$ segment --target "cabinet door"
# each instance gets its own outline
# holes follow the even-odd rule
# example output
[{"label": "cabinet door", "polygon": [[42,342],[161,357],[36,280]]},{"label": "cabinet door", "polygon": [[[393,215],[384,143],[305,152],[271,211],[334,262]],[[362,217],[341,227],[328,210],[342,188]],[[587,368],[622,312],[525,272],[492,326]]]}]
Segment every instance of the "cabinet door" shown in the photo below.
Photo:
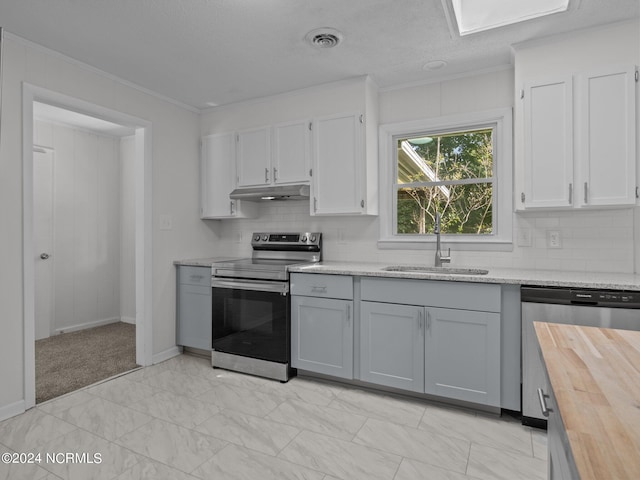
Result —
[{"label": "cabinet door", "polygon": [[271,174],[270,167],[271,161],[270,130],[267,126],[263,128],[254,129],[238,132],[237,137],[237,181],[238,187],[253,186],[259,186],[271,183]]},{"label": "cabinet door", "polygon": [[361,302],[360,341],[360,380],[418,392],[424,392],[424,307],[420,307],[371,302]]},{"label": "cabinet door", "polygon": [[425,393],[493,406],[500,406],[500,314],[494,313],[438,308],[427,308],[425,343]]},{"label": "cabinet door", "polygon": [[353,379],[353,322],[352,315],[353,301],[297,296],[292,296],[292,323],[291,327],[292,335],[291,350],[293,367],[305,370],[349,379]]},{"label": "cabinet door", "polygon": [[[178,284],[177,315],[177,337],[176,342],[178,345],[196,348],[206,350],[211,350],[212,332],[212,307],[211,286],[205,286],[186,284]],[[208,276],[210,279],[210,272]]]},{"label": "cabinet door", "polygon": [[361,122],[362,116],[358,114],[348,114],[319,118],[313,121],[313,169],[312,182],[313,196],[311,210],[312,215],[335,214],[361,214],[364,210],[364,200],[362,186],[364,171],[363,143],[364,139]]},{"label": "cabinet door", "polygon": [[273,156],[272,179],[274,184],[309,183],[310,155],[310,148],[309,121],[300,121],[302,122],[288,123],[275,125],[273,129]]},{"label": "cabinet door", "polygon": [[581,179],[579,199],[581,206],[635,205],[636,169],[635,68],[603,70],[578,76],[580,99],[577,107],[580,120],[579,135],[577,141],[581,172]]},{"label": "cabinet door", "polygon": [[241,217],[249,217],[253,215],[255,206],[244,204],[242,202],[230,199],[229,195],[235,186],[235,135],[230,133],[205,136],[202,141],[201,176],[201,203],[200,214],[202,219],[215,219]]},{"label": "cabinet door", "polygon": [[524,161],[525,189],[524,204],[525,208],[547,207],[563,207],[572,206],[574,201],[573,168],[573,100],[572,78],[570,76],[551,81],[526,84],[524,95],[524,128],[525,150]]}]

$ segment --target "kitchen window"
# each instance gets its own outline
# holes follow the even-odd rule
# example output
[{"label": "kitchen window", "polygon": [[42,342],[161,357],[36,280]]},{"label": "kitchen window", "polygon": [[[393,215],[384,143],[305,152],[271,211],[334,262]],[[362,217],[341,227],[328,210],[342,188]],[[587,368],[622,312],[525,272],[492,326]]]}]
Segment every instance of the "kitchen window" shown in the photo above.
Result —
[{"label": "kitchen window", "polygon": [[463,247],[504,250],[510,248],[512,237],[512,142],[511,111],[507,109],[419,121],[380,126],[381,225],[380,246],[392,248],[421,248],[435,241],[433,233],[436,211],[442,216],[441,232],[442,240]]}]

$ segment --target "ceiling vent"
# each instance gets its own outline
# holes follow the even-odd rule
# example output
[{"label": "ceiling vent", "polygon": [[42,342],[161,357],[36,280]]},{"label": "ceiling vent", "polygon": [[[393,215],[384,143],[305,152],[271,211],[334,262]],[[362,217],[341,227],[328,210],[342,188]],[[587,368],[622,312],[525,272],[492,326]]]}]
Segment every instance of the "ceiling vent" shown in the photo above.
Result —
[{"label": "ceiling vent", "polygon": [[322,28],[311,31],[304,38],[313,46],[319,48],[333,48],[342,42],[343,36],[341,32],[331,28]]}]

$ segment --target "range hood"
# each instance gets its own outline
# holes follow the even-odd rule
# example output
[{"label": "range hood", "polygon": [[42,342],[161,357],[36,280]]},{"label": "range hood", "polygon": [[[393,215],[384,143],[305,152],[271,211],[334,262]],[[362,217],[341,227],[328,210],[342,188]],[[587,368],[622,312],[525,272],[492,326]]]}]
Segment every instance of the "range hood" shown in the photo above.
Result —
[{"label": "range hood", "polygon": [[253,201],[284,200],[307,200],[310,196],[310,189],[309,185],[283,185],[281,186],[271,186],[248,188],[237,188],[230,193],[230,199],[237,200]]}]

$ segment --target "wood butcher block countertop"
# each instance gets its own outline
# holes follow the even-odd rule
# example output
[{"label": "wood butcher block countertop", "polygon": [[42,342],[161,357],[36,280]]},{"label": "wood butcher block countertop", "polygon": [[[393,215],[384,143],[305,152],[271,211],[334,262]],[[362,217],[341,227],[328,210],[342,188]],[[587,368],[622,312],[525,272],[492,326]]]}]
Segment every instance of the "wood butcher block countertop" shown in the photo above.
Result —
[{"label": "wood butcher block countertop", "polygon": [[573,456],[581,480],[640,479],[640,332],[535,322],[534,326],[564,426],[567,433]]}]

